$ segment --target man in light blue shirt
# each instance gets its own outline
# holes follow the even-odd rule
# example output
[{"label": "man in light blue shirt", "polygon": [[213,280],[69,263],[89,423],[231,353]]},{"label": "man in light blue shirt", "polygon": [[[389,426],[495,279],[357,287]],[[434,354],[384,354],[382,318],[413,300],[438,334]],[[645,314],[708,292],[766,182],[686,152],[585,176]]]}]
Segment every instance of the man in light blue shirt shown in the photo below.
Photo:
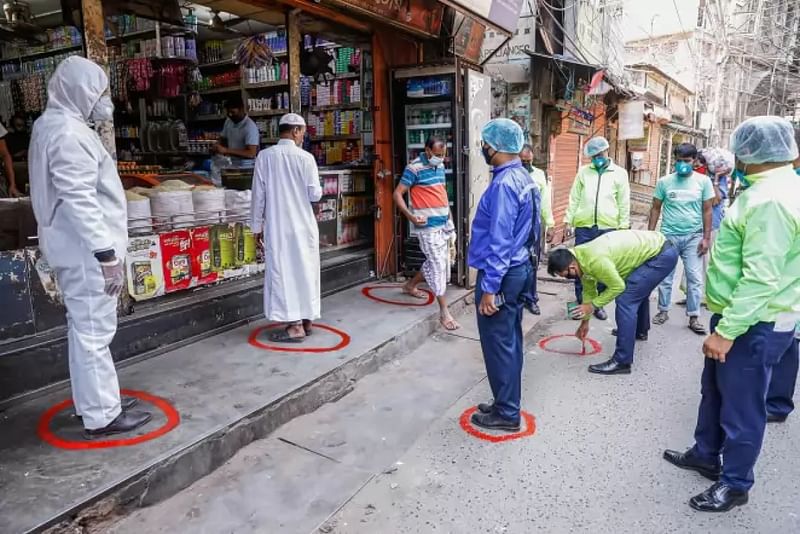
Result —
[{"label": "man in light blue shirt", "polygon": [[[684,268],[687,285],[687,314],[689,318],[689,328],[699,335],[706,335],[706,330],[700,321],[700,305],[703,292],[703,256],[709,251],[712,226],[712,204],[715,196],[711,182],[707,176],[694,172],[693,165],[697,157],[697,148],[689,143],[683,143],[674,148],[675,164],[675,173],[658,179],[650,213],[649,230],[655,230],[660,216],[662,216],[661,231],[679,252]],[[658,313],[653,319],[653,324],[660,325],[667,321],[672,295],[672,287],[675,271],[672,271],[659,286]]]},{"label": "man in light blue shirt", "polygon": [[232,162],[238,166],[252,166],[260,144],[260,136],[258,128],[254,121],[248,117],[244,110],[244,105],[241,98],[232,98],[226,102],[227,117],[220,135],[221,138],[215,149],[218,154],[231,157]]},{"label": "man in light blue shirt", "polygon": [[493,168],[492,181],[480,200],[473,222],[468,257],[469,266],[478,270],[475,297],[478,314],[477,319],[481,345],[489,382],[494,398],[493,402],[480,404],[471,418],[473,424],[483,428],[513,432],[520,431],[521,376],[523,361],[523,338],[521,324],[526,291],[529,287],[533,273],[530,257],[530,249],[533,242],[533,220],[541,214],[535,213],[533,194],[535,183],[523,167],[518,155],[523,145],[523,133],[518,124],[508,119],[494,119],[486,124],[482,131],[482,150],[485,161]]}]

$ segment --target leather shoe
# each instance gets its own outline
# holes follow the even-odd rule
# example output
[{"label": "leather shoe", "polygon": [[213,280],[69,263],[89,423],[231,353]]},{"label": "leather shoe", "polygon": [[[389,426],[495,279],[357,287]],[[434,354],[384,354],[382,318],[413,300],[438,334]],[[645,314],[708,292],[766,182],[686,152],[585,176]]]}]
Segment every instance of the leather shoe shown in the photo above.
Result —
[{"label": "leather shoe", "polygon": [[600,308],[596,309],[595,309],[593,313],[595,318],[599,320],[603,321],[607,320],[608,316],[604,309]]},{"label": "leather shoe", "polygon": [[525,309],[529,311],[531,314],[536,315],[541,315],[541,311],[540,308],[537,303],[532,302],[525,305]]},{"label": "leather shoe", "polygon": [[[637,334],[636,336],[636,340],[639,341],[647,341],[648,339],[648,334]],[[615,327],[611,332],[611,335],[616,337],[618,335],[618,331]]]},{"label": "leather shoe", "polygon": [[494,408],[494,401],[490,401],[492,402],[481,403],[477,405],[477,411],[484,414],[488,414],[493,412]]},{"label": "leather shoe", "polygon": [[691,455],[691,450],[683,452],[672,450],[665,450],[663,454],[664,459],[670,463],[680,468],[695,471],[712,481],[717,481],[721,474],[721,466],[718,464],[709,464],[698,461],[695,457]]},{"label": "leather shoe", "polygon": [[520,432],[520,420],[515,421],[504,418],[492,412],[493,413],[476,413],[472,414],[471,419],[472,424],[478,427],[490,430],[499,430],[511,432]]},{"label": "leather shoe", "polygon": [[[121,411],[125,411],[130,409],[137,405],[139,401],[139,399],[135,397],[122,396],[120,400]],[[82,416],[76,413],[75,416],[80,419],[82,419]]]},{"label": "leather shoe", "polygon": [[103,428],[95,429],[85,429],[85,436],[90,439],[95,437],[99,437],[128,432],[132,431],[144,425],[149,422],[152,416],[149,412],[139,411],[122,411],[113,421]]},{"label": "leather shoe", "polygon": [[705,491],[691,498],[689,503],[692,508],[699,511],[712,512],[726,512],[737,506],[743,505],[748,502],[748,491],[743,491],[735,490],[723,483],[717,482]]},{"label": "leather shoe", "polygon": [[605,362],[598,364],[590,365],[588,369],[590,373],[609,375],[618,374],[631,374],[631,365],[618,363],[613,357]]},{"label": "leather shoe", "polygon": [[784,423],[788,417],[785,415],[771,414],[767,414],[767,423]]}]

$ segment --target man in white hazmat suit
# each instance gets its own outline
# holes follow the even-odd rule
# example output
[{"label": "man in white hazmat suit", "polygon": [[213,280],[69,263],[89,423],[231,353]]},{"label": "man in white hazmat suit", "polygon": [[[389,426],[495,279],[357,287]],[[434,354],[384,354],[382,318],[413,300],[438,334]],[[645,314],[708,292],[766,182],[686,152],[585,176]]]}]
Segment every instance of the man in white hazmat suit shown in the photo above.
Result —
[{"label": "man in white hazmat suit", "polygon": [[286,327],[270,333],[269,338],[272,342],[299,343],[310,335],[313,320],[319,318],[321,304],[319,238],[318,224],[311,204],[320,200],[322,192],[317,165],[312,155],[300,148],[307,128],[302,116],[290,112],[280,118],[279,125],[280,140],[278,144],[260,152],[255,163],[252,191],[251,228],[258,242],[262,244],[265,256],[264,307],[265,316],[270,320],[286,323]]},{"label": "man in white hazmat suit", "polygon": [[81,417],[88,436],[99,436],[131,431],[147,423],[151,416],[146,412],[127,410],[136,401],[121,402],[117,376],[109,346],[117,329],[117,297],[124,286],[124,257],[127,245],[127,219],[125,194],[114,161],[88,122],[112,119],[113,105],[108,94],[109,82],[105,73],[98,65],[82,57],[70,57],[59,64],[48,84],[48,100],[45,112],[34,124],[29,150],[30,188],[41,250],[55,272],[67,311],[69,364],[72,392],[76,414]]}]

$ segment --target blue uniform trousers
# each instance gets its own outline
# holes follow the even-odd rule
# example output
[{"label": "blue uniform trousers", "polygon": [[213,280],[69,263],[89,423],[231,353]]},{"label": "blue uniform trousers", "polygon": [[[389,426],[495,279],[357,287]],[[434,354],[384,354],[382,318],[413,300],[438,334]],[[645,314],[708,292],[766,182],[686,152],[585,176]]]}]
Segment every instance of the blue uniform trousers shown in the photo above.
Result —
[{"label": "blue uniform trousers", "polygon": [[537,286],[537,274],[541,247],[538,243],[534,244],[532,253],[533,257],[531,261],[532,265],[532,275],[528,286],[523,293],[522,297],[524,303],[531,303],[538,304],[539,300]]},{"label": "blue uniform trousers", "polygon": [[800,340],[795,339],[781,359],[773,368],[766,401],[768,414],[781,417],[786,417],[795,409],[793,400],[798,372],[800,352]]},{"label": "blue uniform trousers", "polygon": [[[591,227],[583,227],[575,228],[575,246],[589,242],[606,233],[613,231],[613,229],[600,229],[596,226]],[[582,303],[582,291],[583,287],[580,278],[575,279],[575,290],[576,300],[578,303]],[[603,284],[598,284],[597,290],[599,294],[601,292],[606,288]]]},{"label": "blue uniform trousers", "polygon": [[640,334],[647,334],[650,327],[650,309],[649,297],[653,291],[669,273],[673,271],[677,263],[678,257],[678,252],[676,248],[667,242],[661,252],[638,267],[627,278],[625,291],[617,297],[615,301],[617,333],[616,346],[614,358],[618,363],[630,365],[633,361],[634,357],[635,337]]},{"label": "blue uniform trousers", "polygon": [[[531,264],[527,263],[510,268],[502,280],[501,291],[506,301],[494,315],[486,317],[478,313],[477,320],[481,346],[489,382],[492,391],[496,413],[507,420],[518,421],[520,417],[521,377],[523,362],[523,334],[521,325],[523,314],[523,295],[530,284],[530,279],[533,274]],[[483,272],[478,273],[475,296],[477,307],[483,295],[481,287]]]},{"label": "blue uniform trousers", "polygon": [[[774,323],[761,323],[754,324],[745,334],[738,337],[726,357],[725,363],[706,358],[701,380],[701,399],[695,435],[695,444],[691,452],[693,456],[710,463],[719,463],[719,455],[722,454],[722,474],[720,481],[736,490],[748,491],[754,482],[754,467],[760,452],[766,425],[766,397],[773,369],[794,342],[794,332],[774,332]],[[711,320],[711,331],[715,330],[721,316],[715,314]]]}]

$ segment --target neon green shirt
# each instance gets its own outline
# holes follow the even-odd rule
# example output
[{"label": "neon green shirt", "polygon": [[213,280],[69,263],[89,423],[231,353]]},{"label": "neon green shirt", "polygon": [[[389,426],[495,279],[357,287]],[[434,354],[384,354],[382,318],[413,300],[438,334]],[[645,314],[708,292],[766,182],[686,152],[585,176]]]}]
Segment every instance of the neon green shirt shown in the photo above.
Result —
[{"label": "neon green shirt", "polygon": [[568,208],[563,221],[574,228],[583,227],[591,227],[596,224],[600,229],[628,229],[630,225],[630,189],[627,171],[611,162],[608,167],[600,174],[592,164],[581,167],[576,176],[571,189]]},{"label": "neon green shirt", "polygon": [[541,218],[542,224],[545,229],[555,226],[555,223],[552,211],[550,189],[544,172],[538,168],[534,167],[531,173],[532,176],[539,189],[541,200]]},{"label": "neon green shirt", "polygon": [[661,231],[667,236],[680,236],[703,232],[703,206],[705,202],[715,197],[713,186],[709,177],[698,172],[684,178],[674,173],[659,179],[654,192],[654,197],[662,202],[662,212]]},{"label": "neon green shirt", "polygon": [[777,326],[795,321],[800,310],[800,194],[798,190],[798,178],[790,164],[761,174],[746,177],[751,185],[739,195],[726,213],[713,247],[707,277],[706,294],[709,311],[723,315],[716,330],[719,335],[732,341],[742,335],[752,326],[760,322],[775,322]]},{"label": "neon green shirt", "polygon": [[[590,302],[596,307],[603,307],[612,301],[626,289],[625,279],[637,268],[660,253],[666,241],[665,237],[661,232],[636,230],[621,230],[602,235],[592,241],[575,247],[573,251],[582,272],[581,280],[583,284],[583,302]],[[604,284],[607,288],[598,295],[597,287],[598,283]]]}]

